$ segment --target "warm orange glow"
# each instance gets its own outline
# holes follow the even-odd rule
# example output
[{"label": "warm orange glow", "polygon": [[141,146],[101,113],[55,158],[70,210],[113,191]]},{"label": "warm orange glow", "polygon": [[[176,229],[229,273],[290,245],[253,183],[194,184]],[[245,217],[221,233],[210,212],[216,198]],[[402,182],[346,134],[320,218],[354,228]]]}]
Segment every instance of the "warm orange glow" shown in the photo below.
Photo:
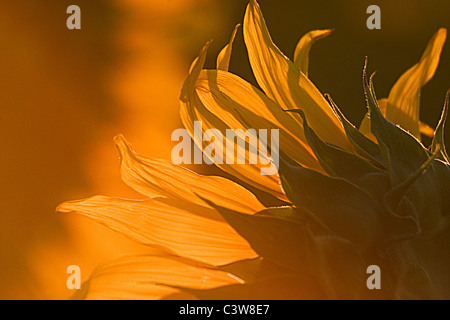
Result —
[{"label": "warm orange glow", "polygon": [[[0,298],[13,299],[66,299],[74,292],[66,288],[66,267],[74,263],[81,267],[83,281],[97,265],[125,253],[143,253],[149,250],[84,218],[72,216],[62,217],[54,213],[57,204],[66,199],[83,197],[98,191],[131,196],[137,194],[120,181],[118,154],[112,138],[119,133],[124,133],[147,154],[162,158],[170,156],[170,133],[178,127],[179,89],[190,62],[184,51],[179,50],[185,43],[185,39],[171,36],[185,13],[195,13],[195,0],[179,1],[118,1],[116,5],[78,1],[78,5],[84,10],[93,12],[92,18],[83,14],[83,25],[81,37],[65,29],[66,3],[58,4],[31,2],[26,5],[12,2],[1,3],[0,36],[8,49],[1,52],[2,82],[2,117],[0,129],[3,137],[2,150],[10,155],[3,154],[0,166],[11,169],[2,173],[2,201],[0,231],[0,274]],[[215,23],[214,27],[205,29],[220,29],[220,18],[200,14],[195,21],[197,29]],[[94,25],[99,17],[110,15],[114,11],[123,13],[109,25]],[[217,10],[217,4],[207,5],[210,10]],[[44,23],[41,14],[47,17]]]},{"label": "warm orange glow", "polygon": [[[57,4],[31,0],[27,5],[6,0],[0,3],[0,38],[4,49],[0,51],[0,95],[1,99],[0,128],[0,182],[0,299],[66,299],[75,292],[66,288],[67,266],[75,264],[81,267],[82,282],[92,274],[98,277],[98,286],[91,297],[160,298],[179,291],[166,287],[157,287],[152,281],[160,280],[202,289],[244,282],[238,276],[213,269],[227,263],[258,257],[254,249],[205,200],[228,209],[251,215],[266,208],[266,199],[278,203],[289,201],[278,176],[260,176],[258,165],[195,168],[226,177],[198,175],[160,159],[169,159],[174,145],[170,138],[173,131],[200,119],[209,127],[224,129],[232,126],[279,128],[283,147],[294,161],[317,171],[324,172],[305,137],[300,116],[279,109],[306,108],[311,126],[322,139],[354,152],[337,117],[321,93],[332,91],[355,119],[361,119],[366,110],[354,95],[360,88],[360,71],[364,55],[375,55],[379,70],[382,113],[411,130],[416,137],[433,135],[441,98],[433,95],[423,86],[434,76],[432,85],[446,91],[448,84],[449,50],[442,47],[446,37],[445,29],[448,9],[429,14],[416,4],[400,10],[398,4],[387,4],[381,32],[370,34],[360,23],[361,0],[351,0],[345,6],[338,1],[325,14],[312,2],[286,4],[286,18],[276,3],[267,3],[267,20],[270,27],[286,21],[302,21],[288,29],[271,29],[273,42],[256,7],[251,6],[244,20],[246,1],[198,0],[134,0],[100,1],[78,0],[83,13],[83,28],[79,32],[66,30],[65,23],[67,2]],[[330,29],[314,31],[296,45],[300,35],[317,27],[336,28],[329,46],[318,44],[316,56],[310,60],[308,56],[312,43],[330,33]],[[64,201],[90,197],[95,194],[107,194],[112,198],[90,198],[87,203],[66,205],[60,212],[79,211],[95,220],[80,216],[55,214],[56,207]],[[233,34],[228,50],[219,55],[217,70],[200,70],[213,68],[220,49],[228,43],[233,26],[244,21],[249,27]],[[170,200],[149,199],[142,206],[115,197],[137,199],[166,195]],[[153,285],[152,295],[132,288],[134,280]],[[425,42],[438,30],[422,58],[414,36]],[[212,38],[207,57],[205,48],[190,70],[191,74],[183,87],[192,61],[206,42]],[[112,261],[123,254],[154,255],[125,261]],[[360,129],[375,141],[366,119]],[[239,53],[239,58],[230,60],[231,44],[236,36],[233,52]],[[114,280],[123,284],[124,291],[109,287]],[[408,107],[398,96],[408,90]],[[405,9],[404,21],[391,15]],[[174,277],[168,278],[164,268],[174,268]],[[423,122],[419,122],[419,99],[422,103]],[[137,207],[142,215],[127,220]],[[167,223],[166,213],[172,214],[176,223]],[[241,123],[241,115],[252,115],[247,123]],[[108,220],[108,203],[115,210]],[[142,156],[135,155],[125,137]],[[394,76],[388,73],[401,61]],[[170,231],[162,233],[155,221]],[[95,222],[100,222],[121,233],[117,233]],[[291,63],[281,51],[294,58]],[[183,273],[184,265],[189,265],[189,272]],[[379,48],[390,48],[388,55]],[[442,68],[436,70],[440,56]],[[146,273],[156,276],[147,280]],[[195,246],[186,249],[186,242]],[[131,226],[133,232],[123,232]],[[182,106],[180,118],[180,90]]]}]

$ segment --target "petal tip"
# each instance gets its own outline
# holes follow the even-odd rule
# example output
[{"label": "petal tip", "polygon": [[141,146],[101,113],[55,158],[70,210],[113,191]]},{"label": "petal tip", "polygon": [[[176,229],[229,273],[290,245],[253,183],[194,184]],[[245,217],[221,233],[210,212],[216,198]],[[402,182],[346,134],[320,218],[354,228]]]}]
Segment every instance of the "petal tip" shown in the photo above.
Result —
[{"label": "petal tip", "polygon": [[122,159],[123,159],[125,155],[132,154],[133,151],[132,150],[131,145],[122,134],[117,134],[113,139],[114,143],[115,143],[118,150]]},{"label": "petal tip", "polygon": [[199,56],[202,56],[206,54],[206,52],[211,45],[214,40],[213,39],[209,39],[211,40],[208,40],[202,48],[200,52]]},{"label": "petal tip", "polygon": [[439,35],[444,36],[448,35],[447,34],[447,29],[445,28],[440,28],[438,31]]},{"label": "petal tip", "polygon": [[55,210],[56,213],[63,213],[61,214],[73,213],[74,211],[72,207],[71,209],[71,201],[67,201],[58,205]]},{"label": "petal tip", "polygon": [[257,1],[255,0],[249,0],[249,2],[247,8],[247,9],[252,10],[256,10],[254,9],[258,10],[259,9],[259,5]]}]

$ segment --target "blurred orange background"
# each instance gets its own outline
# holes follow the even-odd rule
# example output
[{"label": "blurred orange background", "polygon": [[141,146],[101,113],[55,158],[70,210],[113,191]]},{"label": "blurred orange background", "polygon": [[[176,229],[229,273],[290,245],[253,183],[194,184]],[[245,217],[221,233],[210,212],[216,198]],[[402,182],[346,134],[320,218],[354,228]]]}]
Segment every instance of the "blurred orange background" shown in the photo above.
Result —
[{"label": "blurred orange background", "polygon": [[[112,141],[113,136],[121,132],[141,155],[170,159],[171,131],[180,127],[178,98],[180,89],[190,64],[206,41],[214,39],[206,66],[213,68],[216,55],[229,38],[234,25],[241,22],[247,2],[243,0],[110,0],[45,1],[32,0],[21,2],[9,0],[0,2],[0,137],[0,299],[67,299],[73,292],[66,287],[66,267],[73,264],[80,265],[83,281],[95,266],[126,253],[146,252],[145,248],[82,217],[55,214],[56,205],[66,200],[82,198],[97,194],[125,197],[140,197],[121,182],[118,154]],[[320,28],[335,28],[335,33],[318,43],[311,52],[310,76],[322,92],[328,92],[353,122],[358,123],[366,111],[360,83],[364,56],[369,56],[370,70],[377,70],[375,85],[379,97],[385,97],[398,77],[418,60],[432,35],[440,27],[449,27],[450,1],[443,0],[387,1],[344,0],[316,1],[278,1],[260,0],[260,4],[274,40],[283,52],[292,57],[298,38],[309,30]],[[422,96],[422,119],[434,127],[438,120],[446,90],[450,87],[450,49],[446,43],[437,74],[424,89]],[[248,62],[241,33],[234,47],[230,70],[255,84]],[[367,18],[366,7],[378,3],[382,13],[382,30],[367,30],[365,23]],[[66,7],[76,3],[81,9],[81,30],[67,30],[66,25]]]}]

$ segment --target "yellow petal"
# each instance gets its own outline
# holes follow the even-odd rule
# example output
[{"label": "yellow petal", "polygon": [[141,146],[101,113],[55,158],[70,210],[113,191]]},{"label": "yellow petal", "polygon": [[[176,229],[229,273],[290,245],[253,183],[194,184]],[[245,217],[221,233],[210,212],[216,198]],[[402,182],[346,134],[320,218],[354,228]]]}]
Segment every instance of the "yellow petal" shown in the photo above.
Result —
[{"label": "yellow petal", "polygon": [[320,171],[321,168],[311,149],[306,142],[303,130],[299,124],[286,112],[281,109],[280,106],[269,99],[259,90],[239,77],[229,72],[213,70],[203,70],[201,73],[196,85],[196,90],[201,102],[210,112],[209,114],[218,116],[230,128],[257,129],[265,129],[267,130],[278,129],[280,136],[280,149],[294,160],[303,165]]},{"label": "yellow petal", "polygon": [[[199,56],[194,62],[183,86],[180,97],[181,102],[180,115],[184,126],[193,138],[195,144],[202,150],[206,146],[202,141],[202,137],[198,137],[194,136],[194,121],[202,121],[202,129],[201,136],[208,129],[218,129],[223,135],[229,127],[224,121],[205,107],[200,98],[197,92],[197,82],[206,58],[206,51],[209,45],[209,42],[202,50]],[[248,149],[237,146],[237,154],[244,155],[246,159],[245,164],[227,164],[225,160],[223,164],[217,164],[218,167],[235,177],[259,189],[272,194],[281,199],[286,200],[286,197],[282,191],[280,185],[279,177],[276,175],[261,175],[261,164],[249,164],[248,158],[249,154]],[[230,128],[234,130],[240,128]]]},{"label": "yellow petal", "polygon": [[161,299],[167,296],[178,292],[178,290],[164,285],[164,284],[174,286],[197,289],[210,289],[222,286],[243,283],[241,279],[229,273],[213,269],[212,266],[169,255],[139,256],[123,257],[104,265],[97,267],[89,278],[87,285],[87,291],[84,299],[91,300],[110,300],[114,299],[127,300],[150,300]]},{"label": "yellow petal", "polygon": [[58,207],[57,211],[63,213],[78,213],[86,216],[108,227],[125,235],[133,240],[146,245],[163,247],[181,256],[216,265],[221,265],[244,259],[255,258],[256,254],[249,245],[232,227],[227,224],[215,210],[195,205],[189,202],[174,199],[162,198],[154,198],[146,200],[130,200],[100,196],[96,196],[84,200],[78,201],[65,202]]},{"label": "yellow petal", "polygon": [[314,30],[309,32],[302,37],[299,41],[296,47],[294,54],[294,63],[304,75],[308,76],[309,56],[310,50],[313,44],[319,40],[329,35],[333,30],[331,29],[326,29],[324,30]]},{"label": "yellow petal", "polygon": [[217,62],[216,65],[218,70],[221,70],[228,71],[229,67],[230,58],[231,58],[232,47],[237,31],[240,26],[240,24],[238,24],[234,29],[229,43],[222,49],[217,58]]},{"label": "yellow petal", "polygon": [[386,115],[387,119],[408,131],[417,138],[420,139],[419,117],[420,95],[420,90],[433,76],[437,68],[442,50],[446,37],[447,30],[441,27],[430,41],[419,62],[408,70],[400,77],[391,90],[388,97]]},{"label": "yellow petal", "polygon": [[[188,102],[191,97],[192,92],[192,88],[195,87],[195,84],[204,65],[206,58],[206,53],[212,41],[210,39],[205,45],[200,52],[199,56],[193,61],[190,67],[188,76],[183,84],[180,94],[180,99],[182,103]],[[187,112],[193,112],[193,109],[188,108]]]},{"label": "yellow petal", "polygon": [[[276,46],[272,41],[259,7],[255,0],[251,0],[247,8],[244,20],[244,38],[248,52],[250,62],[253,72],[258,83],[269,98],[273,99],[284,109],[301,109],[305,112],[308,122],[322,140],[336,145],[348,150],[353,150],[346,136],[343,127],[324,97],[314,85]],[[296,119],[301,123],[300,116],[293,114]]]},{"label": "yellow petal", "polygon": [[144,157],[139,155],[132,150],[130,143],[126,141],[122,135],[117,135],[114,140],[121,154],[121,173],[123,181],[132,188],[141,193],[149,197],[158,196],[164,196],[187,201],[202,206],[210,207],[203,201],[197,195],[223,207],[240,212],[251,214],[266,209],[253,194],[245,188],[234,182],[225,178],[216,176],[202,176],[180,166],[175,165],[166,160],[154,159]]}]

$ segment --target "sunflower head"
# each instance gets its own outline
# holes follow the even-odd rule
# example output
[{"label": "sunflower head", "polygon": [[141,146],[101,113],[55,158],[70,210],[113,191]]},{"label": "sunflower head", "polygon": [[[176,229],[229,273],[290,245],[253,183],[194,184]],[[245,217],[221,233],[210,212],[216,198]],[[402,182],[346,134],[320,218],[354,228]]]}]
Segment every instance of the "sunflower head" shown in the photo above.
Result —
[{"label": "sunflower head", "polygon": [[[449,93],[446,98],[441,119],[433,133],[433,141],[427,149],[420,140],[420,135],[431,130],[418,119],[420,90],[434,75],[447,32],[441,28],[431,40],[419,62],[399,78],[386,99],[377,100],[372,78],[367,76],[367,62],[363,74],[363,88],[367,105],[367,114],[359,128],[350,123],[328,95],[322,95],[308,77],[308,54],[313,43],[329,34],[331,30],[312,31],[300,39],[292,62],[273,44],[258,4],[250,0],[242,27],[251,65],[261,90],[228,71],[231,51],[237,28],[233,32],[230,43],[219,53],[215,70],[203,70],[208,44],[202,49],[198,58],[194,61],[181,91],[181,118],[194,143],[203,151],[211,146],[201,138],[209,128],[223,133],[228,129],[280,129],[278,175],[260,175],[261,163],[231,164],[227,161],[215,164],[236,179],[232,180],[214,176],[202,176],[167,161],[142,157],[133,151],[130,145],[121,134],[115,138],[122,158],[121,174],[124,182],[147,197],[139,201],[97,196],[86,200],[64,203],[59,208],[59,212],[78,212],[157,250],[146,256],[125,258],[97,269],[83,288],[85,297],[118,298],[153,298],[170,297],[174,294],[203,299],[363,299],[367,298],[398,299],[448,297],[449,263],[450,165],[444,142],[444,124],[447,116]],[[381,290],[369,290],[366,273],[374,266],[380,269],[382,279]],[[240,182],[271,195],[284,205],[262,204],[252,192],[241,186]],[[236,149],[236,153],[249,158],[249,150],[224,135],[220,140]],[[200,120],[204,125],[198,133],[195,122]]]}]

